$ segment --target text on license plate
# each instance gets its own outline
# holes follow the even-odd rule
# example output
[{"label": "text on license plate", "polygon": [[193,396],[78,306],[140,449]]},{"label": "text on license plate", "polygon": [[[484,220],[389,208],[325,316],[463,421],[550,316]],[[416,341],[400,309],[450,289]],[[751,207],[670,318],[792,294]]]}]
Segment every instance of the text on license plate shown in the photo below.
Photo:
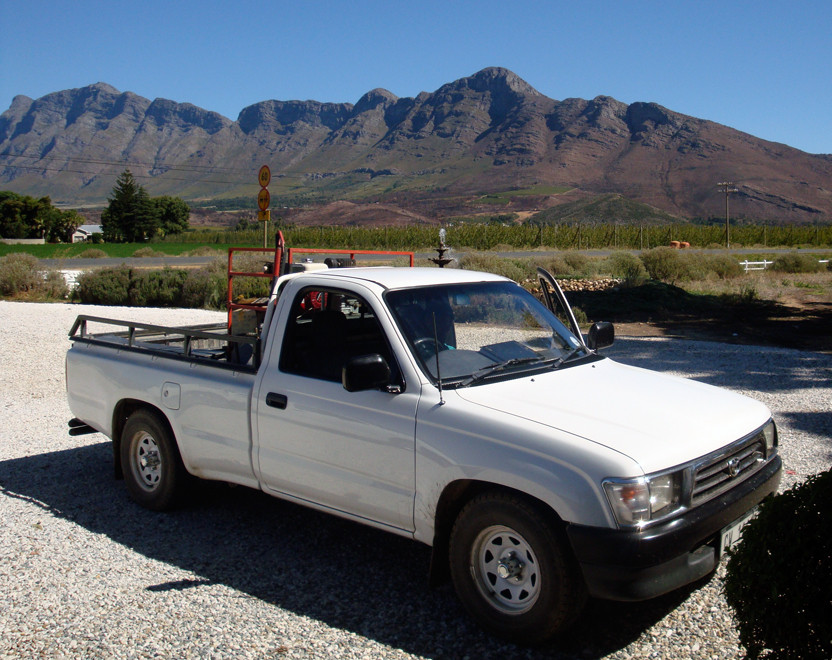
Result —
[{"label": "text on license plate", "polygon": [[729,549],[733,548],[741,541],[743,528],[750,520],[756,516],[757,512],[756,507],[747,512],[742,516],[726,527],[722,530],[720,538],[720,557]]}]

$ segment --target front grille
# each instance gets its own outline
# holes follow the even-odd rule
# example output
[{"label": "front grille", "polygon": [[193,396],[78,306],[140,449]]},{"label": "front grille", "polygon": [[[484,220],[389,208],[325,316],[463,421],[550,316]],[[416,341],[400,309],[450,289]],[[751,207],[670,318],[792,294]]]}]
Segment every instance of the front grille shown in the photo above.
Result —
[{"label": "front grille", "polygon": [[691,499],[691,505],[695,506],[711,499],[730,489],[753,474],[762,467],[766,459],[765,440],[762,431],[751,437],[727,448],[722,452],[707,457],[700,463],[695,466]]}]

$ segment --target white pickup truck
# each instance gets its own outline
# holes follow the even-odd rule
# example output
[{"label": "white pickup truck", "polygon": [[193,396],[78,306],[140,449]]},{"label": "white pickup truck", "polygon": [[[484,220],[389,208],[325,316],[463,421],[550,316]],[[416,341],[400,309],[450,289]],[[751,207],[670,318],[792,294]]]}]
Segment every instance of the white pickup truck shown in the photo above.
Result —
[{"label": "white pickup truck", "polygon": [[248,336],[229,336],[224,326],[172,328],[80,316],[71,330],[66,372],[72,434],[97,431],[112,439],[116,472],[138,504],[159,510],[171,507],[195,477],[238,484],[420,541],[432,547],[431,580],[451,579],[466,609],[488,630],[523,643],[542,643],[576,619],[588,596],[625,600],[649,599],[708,575],[756,505],[778,487],[781,470],[775,425],[767,407],[743,396],[700,383],[617,364],[597,352],[613,340],[612,325],[597,324],[583,337],[555,281],[541,273],[547,305],[510,280],[481,272],[430,268],[343,268],[279,277],[260,328]]}]

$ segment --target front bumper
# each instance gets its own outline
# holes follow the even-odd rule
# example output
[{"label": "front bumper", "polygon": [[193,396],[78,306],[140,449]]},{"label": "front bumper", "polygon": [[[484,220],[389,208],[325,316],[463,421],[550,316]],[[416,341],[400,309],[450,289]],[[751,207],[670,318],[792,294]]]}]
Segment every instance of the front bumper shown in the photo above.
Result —
[{"label": "front bumper", "polygon": [[627,601],[646,600],[669,592],[704,577],[714,570],[718,561],[719,532],[778,489],[783,463],[777,455],[758,472],[731,490],[671,520],[643,530],[623,530],[571,525],[566,530],[575,555],[580,565],[590,594],[595,597]]}]

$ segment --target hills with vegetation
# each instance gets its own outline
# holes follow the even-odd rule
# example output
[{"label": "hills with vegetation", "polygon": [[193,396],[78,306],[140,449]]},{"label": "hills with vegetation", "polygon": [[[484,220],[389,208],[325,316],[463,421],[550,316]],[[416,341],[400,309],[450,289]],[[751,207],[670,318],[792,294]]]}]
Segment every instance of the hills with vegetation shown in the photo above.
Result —
[{"label": "hills with vegetation", "polygon": [[610,97],[551,99],[507,69],[490,68],[411,98],[400,98],[381,88],[366,93],[356,104],[267,100],[242,109],[236,121],[187,103],[145,98],[102,83],[54,93],[35,100],[19,95],[0,117],[0,188],[73,205],[103,205],[119,173],[127,167],[152,196],[174,195],[190,201],[244,197],[255,207],[258,168],[265,163],[272,168],[272,209],[345,201],[367,205],[379,203],[405,210],[417,219],[514,212],[524,217],[551,208],[551,217],[570,217],[570,204],[588,200],[603,206],[634,202],[654,208],[656,217],[704,218],[723,215],[725,200],[716,182],[734,181],[737,189],[730,199],[732,217],[787,223],[828,222],[832,220],[832,156],[810,154],[648,102],[625,104]]}]

